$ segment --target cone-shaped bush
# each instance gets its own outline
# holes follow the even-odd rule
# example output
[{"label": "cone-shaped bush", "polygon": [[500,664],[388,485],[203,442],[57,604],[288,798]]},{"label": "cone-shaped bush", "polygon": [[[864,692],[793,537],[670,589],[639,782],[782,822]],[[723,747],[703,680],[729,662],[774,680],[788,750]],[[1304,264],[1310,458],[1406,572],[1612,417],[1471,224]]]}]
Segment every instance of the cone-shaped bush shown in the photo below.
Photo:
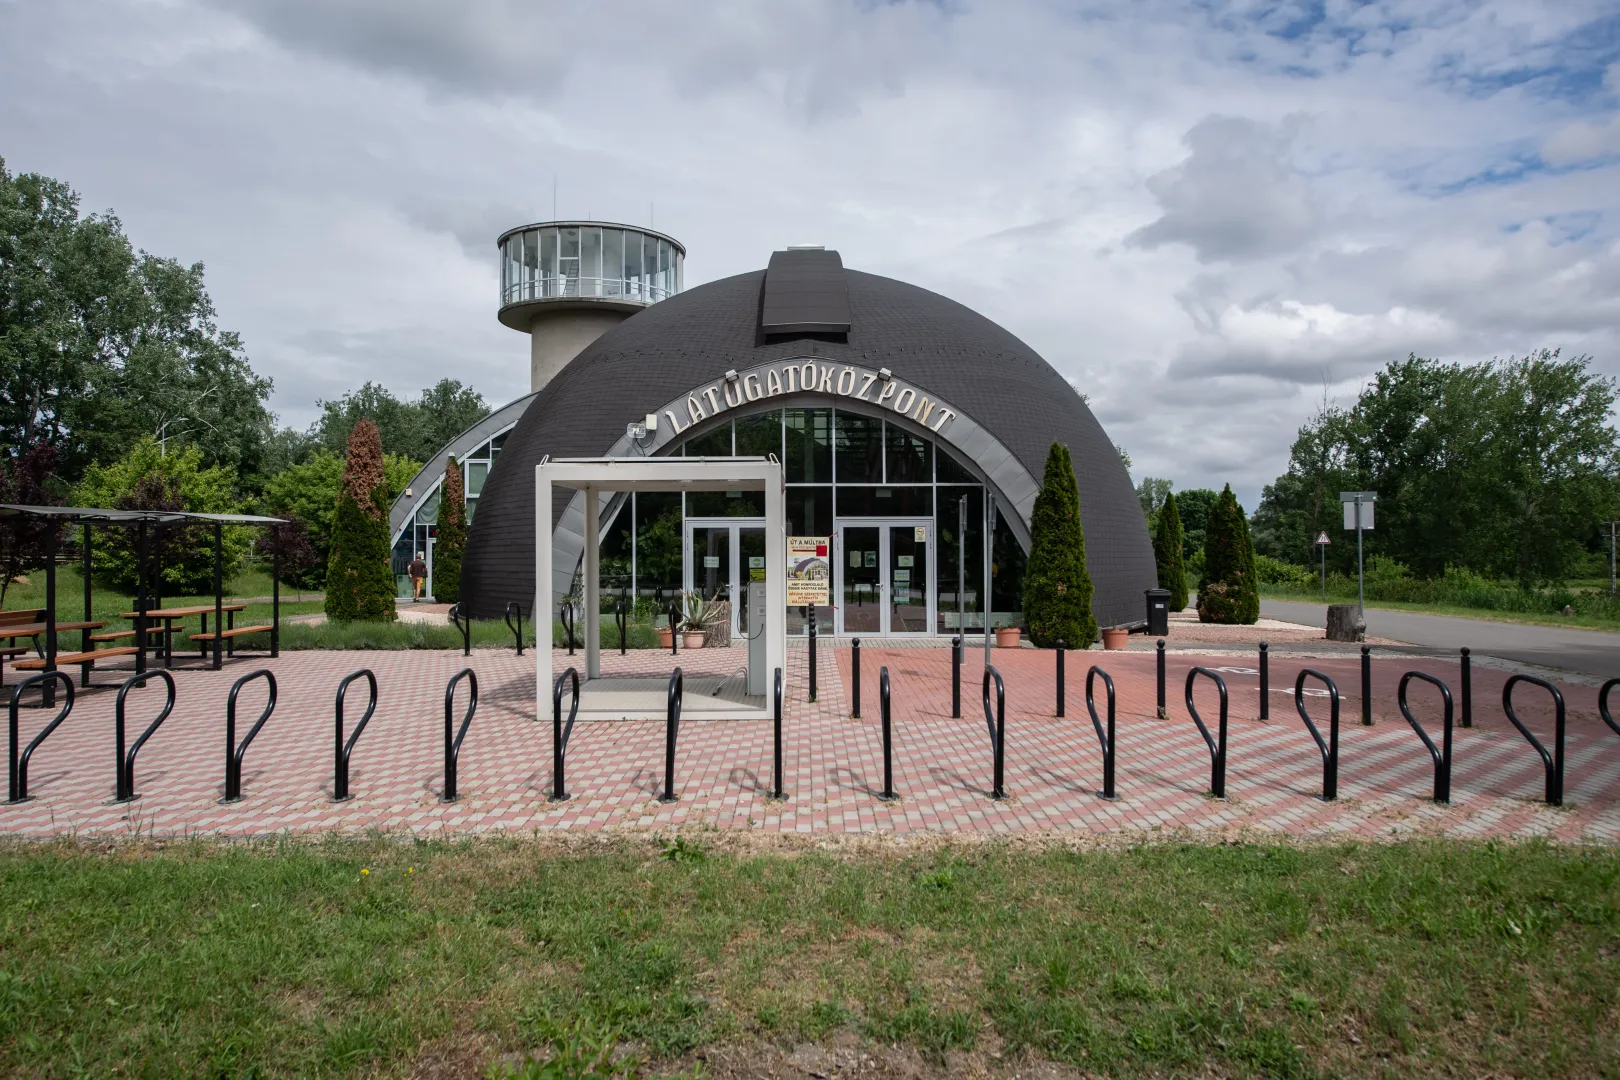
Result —
[{"label": "cone-shaped bush", "polygon": [[1212,508],[1206,530],[1204,572],[1198,586],[1198,610],[1201,623],[1254,624],[1259,618],[1257,583],[1254,552],[1246,519],[1227,484]]},{"label": "cone-shaped bush", "polygon": [[433,594],[437,603],[459,603],[459,584],[467,534],[462,466],[452,457],[448,460],[438,508],[433,571]]},{"label": "cone-shaped bush", "polygon": [[388,528],[388,491],[378,427],[366,418],[356,423],[348,438],[347,456],[333,520],[331,555],[326,582],[325,613],[334,621],[393,621],[395,617],[395,585],[392,572]]},{"label": "cone-shaped bush", "polygon": [[1153,542],[1156,560],[1159,587],[1170,592],[1170,611],[1181,611],[1187,606],[1188,594],[1183,556],[1184,533],[1176,503],[1174,492],[1169,492],[1159,512]]},{"label": "cone-shaped bush", "polygon": [[1053,647],[1060,638],[1069,648],[1086,648],[1096,640],[1098,629],[1092,610],[1093,586],[1087,570],[1077,484],[1070,454],[1066,446],[1054,442],[1048,453],[1042,487],[1033,509],[1031,550],[1025,574],[1022,611],[1032,640],[1039,647]]}]

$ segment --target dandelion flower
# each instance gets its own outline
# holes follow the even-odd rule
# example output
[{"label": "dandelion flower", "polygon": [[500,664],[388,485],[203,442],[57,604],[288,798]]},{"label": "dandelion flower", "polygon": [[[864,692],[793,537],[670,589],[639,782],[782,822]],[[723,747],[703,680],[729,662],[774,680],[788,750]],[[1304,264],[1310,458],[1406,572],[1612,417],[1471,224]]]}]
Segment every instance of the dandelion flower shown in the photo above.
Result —
[{"label": "dandelion flower", "polygon": [[362,876],[369,876],[369,869],[363,867],[360,872]]}]

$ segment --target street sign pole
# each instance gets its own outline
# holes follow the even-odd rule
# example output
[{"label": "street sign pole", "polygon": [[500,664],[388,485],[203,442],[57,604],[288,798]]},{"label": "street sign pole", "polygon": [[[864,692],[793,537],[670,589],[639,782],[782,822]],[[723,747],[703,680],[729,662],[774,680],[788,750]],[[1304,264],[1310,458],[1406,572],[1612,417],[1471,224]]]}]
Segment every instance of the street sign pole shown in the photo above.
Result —
[{"label": "street sign pole", "polygon": [[1610,529],[1611,549],[1611,579],[1610,588],[1611,598],[1616,597],[1616,527],[1620,522],[1612,521],[1608,523]]},{"label": "street sign pole", "polygon": [[1358,613],[1364,622],[1364,585],[1363,532],[1374,527],[1373,507],[1377,493],[1372,491],[1341,492],[1340,497],[1345,509],[1345,529],[1355,529],[1357,545],[1358,593]]},{"label": "street sign pole", "polygon": [[1324,530],[1319,535],[1315,542],[1321,554],[1321,582],[1322,598],[1325,604],[1325,558],[1326,548],[1331,542],[1327,534]]},{"label": "street sign pole", "polygon": [[1355,501],[1355,521],[1357,541],[1358,579],[1358,612],[1364,620],[1364,581],[1363,548],[1362,499],[1358,492]]}]

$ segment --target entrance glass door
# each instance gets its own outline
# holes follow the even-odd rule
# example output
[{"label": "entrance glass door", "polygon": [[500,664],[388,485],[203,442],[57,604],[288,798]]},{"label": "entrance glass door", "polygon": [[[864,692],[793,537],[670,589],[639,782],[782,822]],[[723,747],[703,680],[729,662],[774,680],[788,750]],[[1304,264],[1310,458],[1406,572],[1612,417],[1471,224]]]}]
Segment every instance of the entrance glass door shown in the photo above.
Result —
[{"label": "entrance glass door", "polygon": [[684,588],[711,601],[729,601],[731,606],[731,629],[734,636],[748,633],[745,611],[748,580],[764,580],[765,529],[759,519],[722,519],[688,518],[685,523],[684,564]]},{"label": "entrance glass door", "polygon": [[935,590],[932,574],[933,527],[929,518],[876,521],[852,520],[838,522],[837,593],[840,599],[837,628],[841,634],[907,635],[932,633]]}]

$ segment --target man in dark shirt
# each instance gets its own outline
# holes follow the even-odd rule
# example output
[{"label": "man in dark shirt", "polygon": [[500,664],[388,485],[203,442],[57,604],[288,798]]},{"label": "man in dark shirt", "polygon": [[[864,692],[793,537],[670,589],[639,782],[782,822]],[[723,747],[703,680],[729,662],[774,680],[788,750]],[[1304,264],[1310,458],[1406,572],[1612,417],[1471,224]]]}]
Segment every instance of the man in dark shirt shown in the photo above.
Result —
[{"label": "man in dark shirt", "polygon": [[413,602],[419,602],[422,596],[428,571],[422,552],[418,552],[415,559],[408,565],[408,574],[412,580],[414,588]]}]

